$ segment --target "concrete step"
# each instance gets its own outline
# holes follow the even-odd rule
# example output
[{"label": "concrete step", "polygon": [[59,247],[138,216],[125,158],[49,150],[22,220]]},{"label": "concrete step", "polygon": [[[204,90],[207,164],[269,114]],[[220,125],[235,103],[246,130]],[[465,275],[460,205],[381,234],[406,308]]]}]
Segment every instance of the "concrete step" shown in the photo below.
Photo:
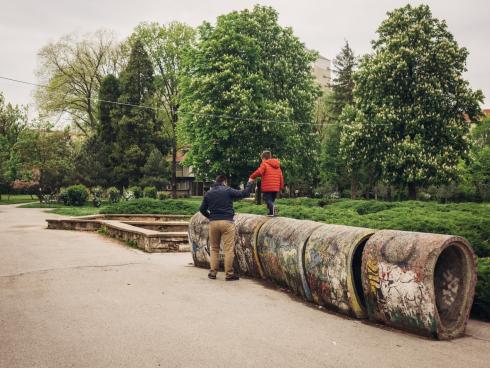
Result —
[{"label": "concrete step", "polygon": [[123,223],[143,228],[163,232],[187,232],[188,228],[188,221],[136,221],[132,220],[130,221],[121,221]]}]

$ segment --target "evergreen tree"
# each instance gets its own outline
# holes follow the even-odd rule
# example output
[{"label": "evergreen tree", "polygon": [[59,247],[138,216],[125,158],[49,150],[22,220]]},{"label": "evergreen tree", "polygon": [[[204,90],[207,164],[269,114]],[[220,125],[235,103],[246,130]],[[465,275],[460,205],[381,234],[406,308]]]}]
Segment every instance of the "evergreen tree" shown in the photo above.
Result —
[{"label": "evergreen tree", "polygon": [[117,102],[120,95],[119,82],[117,78],[111,74],[102,79],[99,91],[97,105],[97,115],[99,122],[97,128],[81,145],[76,152],[76,157],[75,162],[77,169],[75,175],[77,181],[88,186],[100,186],[105,187],[113,185],[114,166],[118,163],[114,161],[114,153],[117,136],[118,126],[114,116],[117,112],[119,106],[113,102]]},{"label": "evergreen tree", "polygon": [[114,141],[117,130],[117,122],[114,121],[114,114],[119,105],[112,103],[117,102],[120,96],[120,88],[118,79],[114,75],[110,74],[103,79],[100,86],[98,97],[98,113],[99,123],[97,131],[98,135],[102,141],[107,145],[111,144]]},{"label": "evergreen tree", "polygon": [[142,170],[144,175],[139,184],[143,187],[150,186],[154,186],[162,190],[164,186],[168,184],[169,169],[169,165],[160,151],[155,147],[151,152]]},{"label": "evergreen tree", "polygon": [[117,135],[113,153],[114,171],[114,179],[119,186],[126,186],[137,183],[143,176],[142,170],[151,152],[155,147],[163,154],[168,153],[168,146],[162,131],[162,121],[157,118],[156,112],[153,108],[154,81],[153,74],[153,66],[141,40],[136,40],[132,46],[128,64],[121,74],[120,81],[120,96],[118,100],[120,104],[114,114],[114,118],[117,122]]},{"label": "evergreen tree", "polygon": [[[353,75],[357,60],[347,41],[333,62],[335,76],[331,85],[332,90],[328,95],[326,102],[326,106],[328,117],[327,125],[322,143],[321,160],[320,158],[321,170],[321,176],[323,184],[331,190],[340,191],[349,184],[348,174],[345,168],[345,163],[340,153],[340,138],[342,130],[342,122],[339,117],[345,106],[352,104],[353,100],[353,90],[354,86]],[[352,176],[352,180],[351,186],[355,189],[357,183],[357,176]],[[357,196],[354,190],[353,197]]]},{"label": "evergreen tree", "polygon": [[347,40],[344,46],[333,61],[335,77],[331,86],[332,90],[332,96],[330,100],[330,112],[332,117],[337,120],[343,109],[347,105],[353,103],[353,97],[354,81],[353,76],[357,63],[357,59]]}]

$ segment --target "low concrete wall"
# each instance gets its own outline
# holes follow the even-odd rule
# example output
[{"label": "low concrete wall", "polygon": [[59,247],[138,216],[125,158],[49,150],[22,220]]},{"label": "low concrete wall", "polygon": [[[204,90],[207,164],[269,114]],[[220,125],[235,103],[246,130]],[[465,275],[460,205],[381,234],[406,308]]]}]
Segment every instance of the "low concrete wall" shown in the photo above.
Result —
[{"label": "low concrete wall", "polygon": [[186,233],[179,232],[165,233],[155,231],[141,228],[123,223],[118,221],[110,220],[100,220],[103,231],[112,237],[129,243],[147,252],[175,252],[188,251],[189,247],[187,241]]},{"label": "low concrete wall", "polygon": [[169,222],[159,221],[144,221],[124,220],[120,222],[127,224],[135,226],[146,229],[162,232],[188,232],[189,221],[173,221]]},{"label": "low concrete wall", "polygon": [[[75,218],[51,219],[47,219],[48,229],[87,231],[102,231],[107,235],[125,242],[130,245],[148,252],[185,252],[190,251],[190,247],[187,234],[188,222],[184,220],[189,216],[169,215],[116,215],[112,216],[104,215],[94,215]],[[162,220],[169,219],[174,220],[167,222]]]},{"label": "low concrete wall", "polygon": [[85,231],[96,231],[100,229],[100,222],[95,220],[83,219],[74,218],[70,219],[48,219],[46,220],[48,224],[48,229],[68,230]]},{"label": "low concrete wall", "polygon": [[97,216],[97,218],[101,218],[109,220],[126,221],[155,221],[170,222],[181,221],[188,222],[191,216],[187,215],[176,215],[170,214],[172,215],[160,214],[102,214]]}]

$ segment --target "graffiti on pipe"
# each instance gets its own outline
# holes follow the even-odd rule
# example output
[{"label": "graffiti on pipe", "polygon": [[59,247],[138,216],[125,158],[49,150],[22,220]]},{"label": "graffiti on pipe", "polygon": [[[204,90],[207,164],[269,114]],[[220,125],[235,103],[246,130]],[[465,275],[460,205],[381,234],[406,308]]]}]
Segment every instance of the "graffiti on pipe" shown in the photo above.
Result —
[{"label": "graffiti on pipe", "polygon": [[312,302],[312,296],[305,276],[303,263],[304,248],[308,239],[315,229],[319,228],[323,224],[311,221],[305,221],[279,217],[280,218],[273,218],[262,226],[258,234],[257,243],[257,251],[265,276],[276,283],[281,287],[288,288],[294,293],[301,296],[307,300]]},{"label": "graffiti on pipe", "polygon": [[323,225],[312,233],[308,241],[305,250],[305,259],[304,266],[308,283],[314,302],[322,306],[328,307],[342,313],[352,315],[359,318],[366,318],[365,306],[360,277],[362,247],[365,242],[374,232],[373,230],[339,225]]}]

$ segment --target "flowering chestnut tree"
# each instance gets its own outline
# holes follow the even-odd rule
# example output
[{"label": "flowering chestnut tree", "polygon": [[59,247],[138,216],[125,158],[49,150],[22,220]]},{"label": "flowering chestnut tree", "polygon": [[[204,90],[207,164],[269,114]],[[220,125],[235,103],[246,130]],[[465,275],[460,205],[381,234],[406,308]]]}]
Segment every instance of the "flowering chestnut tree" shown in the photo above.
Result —
[{"label": "flowering chestnut tree", "polygon": [[468,133],[470,124],[465,120],[465,115],[472,120],[481,113],[479,105],[484,98],[480,90],[473,91],[462,75],[466,70],[467,49],[460,47],[448,30],[446,23],[433,17],[429,7],[425,5],[414,7],[408,5],[388,13],[388,17],[377,30],[378,38],[373,41],[373,53],[363,58],[355,75],[354,106],[345,111],[344,119],[349,120],[341,138],[342,149],[352,168],[367,163],[380,169],[382,180],[400,187],[408,187],[410,199],[415,199],[417,187],[433,184],[446,184],[457,177],[457,163],[468,156],[469,149]]}]

